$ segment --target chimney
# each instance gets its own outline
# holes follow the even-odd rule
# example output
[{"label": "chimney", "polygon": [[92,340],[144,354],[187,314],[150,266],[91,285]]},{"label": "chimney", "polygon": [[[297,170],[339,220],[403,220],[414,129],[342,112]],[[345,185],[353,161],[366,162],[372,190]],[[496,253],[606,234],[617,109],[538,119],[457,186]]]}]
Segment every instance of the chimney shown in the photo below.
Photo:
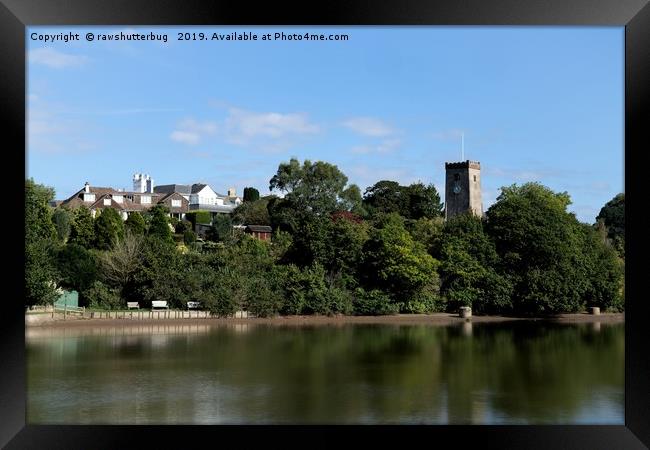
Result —
[{"label": "chimney", "polygon": [[86,193],[90,193],[90,186],[88,182],[85,182],[84,188],[84,192]]},{"label": "chimney", "polygon": [[149,176],[147,176],[146,185],[146,191],[149,193],[153,193],[154,191],[154,179]]}]

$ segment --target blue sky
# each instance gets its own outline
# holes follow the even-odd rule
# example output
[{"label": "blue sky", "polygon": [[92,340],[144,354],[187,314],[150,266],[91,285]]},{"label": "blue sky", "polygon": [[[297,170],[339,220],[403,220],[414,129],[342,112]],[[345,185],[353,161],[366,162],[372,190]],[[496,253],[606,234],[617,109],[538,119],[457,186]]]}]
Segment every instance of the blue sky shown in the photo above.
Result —
[{"label": "blue sky", "polygon": [[[481,161],[484,210],[495,201],[500,187],[535,180],[557,191],[568,191],[574,203],[569,207],[582,222],[593,222],[602,205],[624,189],[624,29],[620,27],[192,27],[29,27],[27,31],[27,176],[55,188],[57,200],[69,197],[87,181],[92,185],[131,189],[133,172],[152,174],[156,184],[207,182],[221,194],[233,185],[241,195],[244,186],[254,186],[264,195],[279,163],[292,157],[333,162],[362,190],[380,180],[433,183],[443,195],[444,162],[461,160],[461,131],[465,137],[465,159]],[[260,39],[265,32],[347,34],[348,41],[264,41],[177,41],[178,32],[217,34],[252,32]],[[86,33],[166,33],[168,41],[85,41]],[[80,41],[46,43],[31,39],[31,34],[79,33]]]}]

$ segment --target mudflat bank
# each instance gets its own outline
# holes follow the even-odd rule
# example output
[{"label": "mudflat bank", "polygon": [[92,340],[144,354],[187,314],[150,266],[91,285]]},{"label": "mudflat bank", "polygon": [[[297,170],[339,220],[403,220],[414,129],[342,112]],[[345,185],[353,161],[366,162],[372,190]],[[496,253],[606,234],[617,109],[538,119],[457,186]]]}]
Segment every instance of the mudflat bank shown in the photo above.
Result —
[{"label": "mudflat bank", "polygon": [[188,318],[134,319],[129,317],[116,319],[94,318],[79,318],[69,317],[65,320],[61,317],[52,318],[49,314],[44,314],[36,320],[25,321],[27,327],[77,328],[81,327],[92,328],[124,326],[141,326],[145,324],[166,325],[195,325],[244,324],[253,325],[258,324],[288,326],[317,325],[370,324],[406,325],[413,324],[450,325],[462,323],[469,320],[473,323],[489,323],[513,321],[546,321],[560,323],[624,323],[625,313],[605,313],[598,315],[593,315],[585,313],[567,314],[545,317],[473,316],[469,319],[460,318],[457,314],[443,313],[434,314],[406,314],[382,316],[282,316],[267,318]]}]

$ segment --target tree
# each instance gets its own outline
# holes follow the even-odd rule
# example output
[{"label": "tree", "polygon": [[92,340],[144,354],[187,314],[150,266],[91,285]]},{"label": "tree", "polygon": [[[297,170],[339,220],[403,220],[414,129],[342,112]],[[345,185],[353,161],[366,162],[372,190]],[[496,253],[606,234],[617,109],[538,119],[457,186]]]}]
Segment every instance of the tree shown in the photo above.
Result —
[{"label": "tree", "polygon": [[407,207],[404,216],[410,219],[417,220],[421,218],[430,218],[441,217],[443,206],[438,193],[434,185],[430,184],[426,186],[423,183],[420,182],[411,184],[402,191],[407,195],[408,199],[404,203]]},{"label": "tree", "polygon": [[170,227],[169,214],[168,208],[162,205],[156,205],[148,210],[148,215],[150,219],[147,235],[160,239],[162,242],[173,243],[172,231]]},{"label": "tree", "polygon": [[363,200],[360,189],[356,184],[350,184],[346,189],[341,192],[340,197],[341,201],[340,206],[343,210],[348,211],[361,216],[365,216],[367,213],[363,205]]},{"label": "tree", "polygon": [[625,193],[620,193],[602,207],[596,219],[597,222],[601,222],[605,225],[607,232],[607,237],[622,258],[625,254]]},{"label": "tree", "polygon": [[86,299],[86,292],[93,284],[96,280],[98,275],[96,259],[92,252],[80,245],[73,243],[69,243],[61,248],[58,252],[56,262],[59,275],[59,283],[62,288],[77,290],[80,294],[80,299],[84,304]]},{"label": "tree", "polygon": [[71,223],[70,235],[68,243],[75,243],[87,249],[91,248],[94,244],[95,239],[94,220],[88,208],[83,205],[74,210]]},{"label": "tree", "polygon": [[94,220],[95,230],[95,247],[101,250],[109,250],[117,241],[123,237],[124,233],[124,224],[118,212],[112,208],[104,208],[99,216]]},{"label": "tree", "polygon": [[34,183],[33,179],[27,179],[25,186],[25,274],[24,297],[27,305],[46,304],[53,302],[57,295],[55,289],[56,272],[53,260],[53,245],[56,233],[48,203],[53,197],[54,193],[53,189]]},{"label": "tree", "polygon": [[297,159],[292,158],[289,163],[280,163],[277,172],[270,181],[270,191],[277,190],[286,193],[284,200],[288,202],[297,210],[304,210],[318,215],[328,213],[336,210],[339,203],[339,198],[348,180],[346,176],[334,165],[320,161],[313,163],[308,160],[304,160],[302,167]]},{"label": "tree", "polygon": [[448,306],[454,311],[460,306],[470,306],[478,313],[499,313],[510,312],[512,305],[511,301],[512,287],[507,278],[498,273],[495,269],[498,265],[498,256],[493,243],[484,232],[482,220],[472,214],[462,214],[452,218],[445,223],[441,239],[440,260],[441,292],[448,298]]},{"label": "tree", "polygon": [[124,224],[126,229],[130,231],[132,234],[139,235],[143,235],[145,231],[146,226],[145,221],[141,214],[137,211],[130,213]]},{"label": "tree", "polygon": [[363,201],[364,205],[368,208],[369,212],[374,215],[380,213],[388,214],[393,213],[401,213],[405,207],[403,205],[404,197],[402,193],[403,187],[394,181],[382,180],[367,188],[364,194]]},{"label": "tree", "polygon": [[244,196],[243,201],[246,202],[252,202],[256,201],[260,199],[260,195],[258,190],[252,187],[245,187],[244,190]]},{"label": "tree", "polygon": [[596,289],[602,292],[602,287],[595,288],[588,271],[594,270],[594,258],[589,257],[589,246],[594,244],[593,239],[586,239],[584,229],[573,214],[566,211],[571,199],[566,192],[556,193],[537,183],[528,183],[521,186],[504,187],[496,202],[487,212],[486,230],[495,243],[502,271],[513,283],[513,307],[516,312],[532,314],[551,314],[563,312],[575,312],[584,308],[588,297]]},{"label": "tree", "polygon": [[232,223],[241,224],[270,225],[271,223],[268,208],[269,199],[263,197],[262,199],[245,202],[240,205],[233,211],[232,218]]},{"label": "tree", "polygon": [[70,235],[71,225],[72,219],[70,211],[64,208],[56,208],[52,215],[52,220],[56,230],[57,237],[60,243],[65,243]]},{"label": "tree", "polygon": [[143,240],[142,236],[133,234],[128,230],[124,235],[117,240],[109,251],[103,253],[99,256],[102,277],[107,284],[116,288],[119,292],[122,299],[130,297],[135,290],[134,284],[137,274],[141,268],[143,257]]},{"label": "tree", "polygon": [[379,288],[398,301],[406,300],[437,276],[436,269],[439,263],[426,252],[422,244],[414,241],[405,228],[403,219],[395,213],[384,216],[374,229],[370,233],[370,238],[363,246],[362,266],[362,278],[367,288]]},{"label": "tree", "polygon": [[207,237],[211,240],[217,242],[221,242],[226,241],[230,239],[232,235],[232,221],[229,215],[223,214],[218,214],[213,220],[212,226],[210,229]]},{"label": "tree", "polygon": [[380,214],[384,214],[397,213],[408,219],[415,220],[422,218],[442,217],[442,204],[438,193],[433,184],[425,185],[420,182],[414,183],[408,186],[401,186],[396,181],[382,180],[367,189],[364,195],[363,203],[373,215]]}]

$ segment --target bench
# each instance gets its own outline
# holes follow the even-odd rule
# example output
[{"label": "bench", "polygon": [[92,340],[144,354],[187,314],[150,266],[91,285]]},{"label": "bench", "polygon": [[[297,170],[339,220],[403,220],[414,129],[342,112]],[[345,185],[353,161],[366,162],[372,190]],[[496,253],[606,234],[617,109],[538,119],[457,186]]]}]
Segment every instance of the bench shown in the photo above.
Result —
[{"label": "bench", "polygon": [[162,308],[169,309],[168,304],[167,306],[167,301],[152,301],[152,310],[156,308]]},{"label": "bench", "polygon": [[199,309],[200,307],[200,302],[187,301],[187,306],[188,310],[193,309]]},{"label": "bench", "polygon": [[139,303],[137,302],[127,302],[127,309],[139,309]]}]

